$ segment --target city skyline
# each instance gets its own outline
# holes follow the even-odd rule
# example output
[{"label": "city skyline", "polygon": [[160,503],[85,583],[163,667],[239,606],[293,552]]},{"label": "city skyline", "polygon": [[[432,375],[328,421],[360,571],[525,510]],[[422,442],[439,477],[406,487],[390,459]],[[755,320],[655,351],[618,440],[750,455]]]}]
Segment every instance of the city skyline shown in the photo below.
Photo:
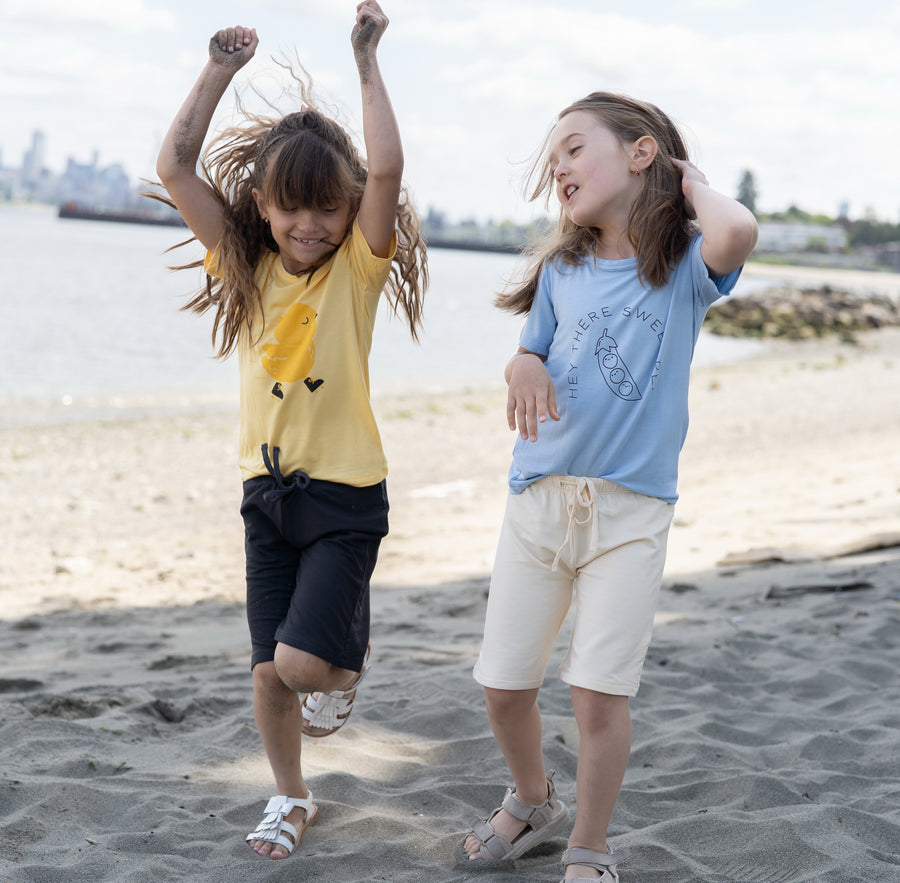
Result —
[{"label": "city skyline", "polygon": [[[74,169],[82,171],[91,170],[97,173],[116,173],[119,177],[114,195],[103,207],[134,207],[139,191],[143,189],[143,182],[133,181],[128,176],[123,163],[114,161],[107,164],[101,163],[99,149],[91,150],[91,159],[86,162],[75,156],[67,156],[63,170],[53,170],[42,162],[46,141],[46,134],[36,130],[32,135],[32,146],[26,150],[19,166],[9,166],[4,154],[3,145],[0,143],[0,201],[4,196],[4,184],[7,184],[7,198],[25,195],[26,199],[30,194],[9,187],[9,173],[17,174],[17,183],[28,183],[30,179],[36,182],[41,172],[47,172],[55,179],[59,179]],[[847,204],[843,200],[837,206],[835,211],[819,213],[835,220],[849,217]],[[426,210],[430,213],[435,213],[447,221],[446,213],[441,206],[431,206]],[[471,223],[471,217],[455,217],[448,219],[452,223]],[[793,207],[804,210],[803,206],[792,205],[774,209],[774,213],[783,212]],[[90,207],[90,200],[80,200],[76,198],[76,202],[83,203],[84,207]],[[490,218],[488,222],[502,222],[509,219]],[[60,198],[71,200],[70,194]],[[886,218],[878,218],[879,221],[890,221]]]}]

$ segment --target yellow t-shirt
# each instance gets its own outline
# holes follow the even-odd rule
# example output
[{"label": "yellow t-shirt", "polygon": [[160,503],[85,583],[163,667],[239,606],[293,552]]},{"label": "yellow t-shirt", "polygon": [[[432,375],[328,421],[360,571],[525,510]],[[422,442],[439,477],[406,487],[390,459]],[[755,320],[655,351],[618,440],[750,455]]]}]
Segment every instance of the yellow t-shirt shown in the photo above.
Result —
[{"label": "yellow t-shirt", "polygon": [[[255,277],[262,294],[265,324],[261,337],[257,325],[252,342],[244,332],[238,346],[241,409],[240,466],[244,480],[268,473],[262,457],[262,444],[267,444],[271,461],[273,448],[279,448],[280,471],[285,477],[301,469],[311,477],[362,487],[378,483],[387,475],[387,463],[369,399],[368,360],[379,298],[388,277],[397,241],[393,241],[389,258],[374,257],[355,220],[350,233],[329,261],[307,279],[287,273],[277,253],[268,253],[257,266]],[[216,253],[207,254],[206,270],[215,276]]]}]

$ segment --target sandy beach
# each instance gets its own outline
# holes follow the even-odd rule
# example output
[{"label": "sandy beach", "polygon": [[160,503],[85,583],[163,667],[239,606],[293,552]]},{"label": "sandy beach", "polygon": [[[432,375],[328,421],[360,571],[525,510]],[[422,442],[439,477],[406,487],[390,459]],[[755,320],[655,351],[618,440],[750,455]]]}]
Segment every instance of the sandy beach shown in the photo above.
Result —
[{"label": "sandy beach", "polygon": [[[321,815],[289,861],[261,861],[244,843],[274,786],[253,722],[243,606],[243,553],[236,463],[237,412],[226,408],[0,429],[0,491],[5,522],[0,585],[0,879],[12,881],[429,881],[559,881],[565,835],[509,865],[465,863],[460,847],[469,818],[497,806],[508,783],[471,670],[477,653],[493,553],[503,511],[512,437],[505,425],[505,392],[496,387],[441,396],[374,397],[391,468],[391,535],[385,541],[373,588],[373,666],[347,728],[326,740],[306,740],[304,761]],[[656,630],[634,710],[634,749],[611,829],[611,844],[633,851],[620,870],[623,883],[795,883],[900,881],[900,328],[862,334],[856,346],[832,340],[775,343],[750,359],[694,370],[690,430],[681,461],[680,490]],[[578,739],[567,694],[551,665],[542,695],[546,753],[563,799],[573,803]]]}]

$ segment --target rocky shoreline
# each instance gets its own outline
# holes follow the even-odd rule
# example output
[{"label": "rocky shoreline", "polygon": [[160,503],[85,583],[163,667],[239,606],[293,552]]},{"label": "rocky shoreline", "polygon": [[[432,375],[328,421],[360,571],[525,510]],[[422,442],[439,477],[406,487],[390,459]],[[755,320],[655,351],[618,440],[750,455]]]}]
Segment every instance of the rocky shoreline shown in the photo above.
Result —
[{"label": "rocky shoreline", "polygon": [[710,333],[722,336],[760,338],[811,339],[834,335],[852,342],[858,333],[879,328],[900,325],[900,301],[885,294],[856,292],[827,285],[814,287],[779,286],[746,296],[722,299],[712,306],[703,326]]}]

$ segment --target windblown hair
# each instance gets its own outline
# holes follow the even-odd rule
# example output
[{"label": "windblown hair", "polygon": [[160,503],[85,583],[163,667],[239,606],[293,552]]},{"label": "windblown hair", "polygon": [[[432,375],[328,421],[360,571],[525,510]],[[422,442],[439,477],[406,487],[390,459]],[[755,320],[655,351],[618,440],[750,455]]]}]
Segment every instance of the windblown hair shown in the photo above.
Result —
[{"label": "windblown hair", "polygon": [[[262,332],[264,317],[261,293],[255,281],[255,269],[265,254],[279,249],[260,214],[252,192],[255,187],[267,202],[283,208],[304,207],[321,209],[349,203],[352,207],[347,234],[352,224],[367,181],[367,168],[349,136],[339,124],[312,108],[277,118],[255,115],[244,110],[245,123],[225,129],[208,146],[201,160],[201,172],[225,207],[225,228],[220,245],[217,271],[221,278],[207,275],[205,284],[182,309],[200,313],[215,309],[212,338],[221,359],[234,351],[242,331],[252,340]],[[419,220],[404,187],[401,192],[396,215],[397,246],[385,292],[393,314],[402,312],[416,341],[422,321],[424,292],[428,284],[427,253],[419,231]],[[201,260],[172,269],[201,268]],[[165,195],[145,193],[154,198],[174,206]],[[333,252],[308,270],[309,277]]]},{"label": "windblown hair", "polygon": [[[591,113],[625,145],[647,135],[655,139],[659,149],[651,165],[641,173],[641,191],[631,207],[625,232],[636,253],[638,275],[642,282],[657,288],[666,283],[671,268],[685,253],[695,229],[685,207],[681,184],[682,176],[670,159],[688,160],[688,154],[683,138],[672,120],[654,105],[614,93],[595,92],[565,108],[558,116],[557,123],[570,113],[581,111]],[[541,270],[546,263],[557,260],[573,266],[597,254],[604,237],[600,228],[578,226],[560,209],[558,226],[530,250],[530,261],[520,282],[500,293],[495,300],[496,306],[517,314],[527,314],[531,308]],[[526,179],[526,192],[532,201],[544,195],[547,205],[554,188],[554,174],[549,155],[552,132],[546,138]]]}]

